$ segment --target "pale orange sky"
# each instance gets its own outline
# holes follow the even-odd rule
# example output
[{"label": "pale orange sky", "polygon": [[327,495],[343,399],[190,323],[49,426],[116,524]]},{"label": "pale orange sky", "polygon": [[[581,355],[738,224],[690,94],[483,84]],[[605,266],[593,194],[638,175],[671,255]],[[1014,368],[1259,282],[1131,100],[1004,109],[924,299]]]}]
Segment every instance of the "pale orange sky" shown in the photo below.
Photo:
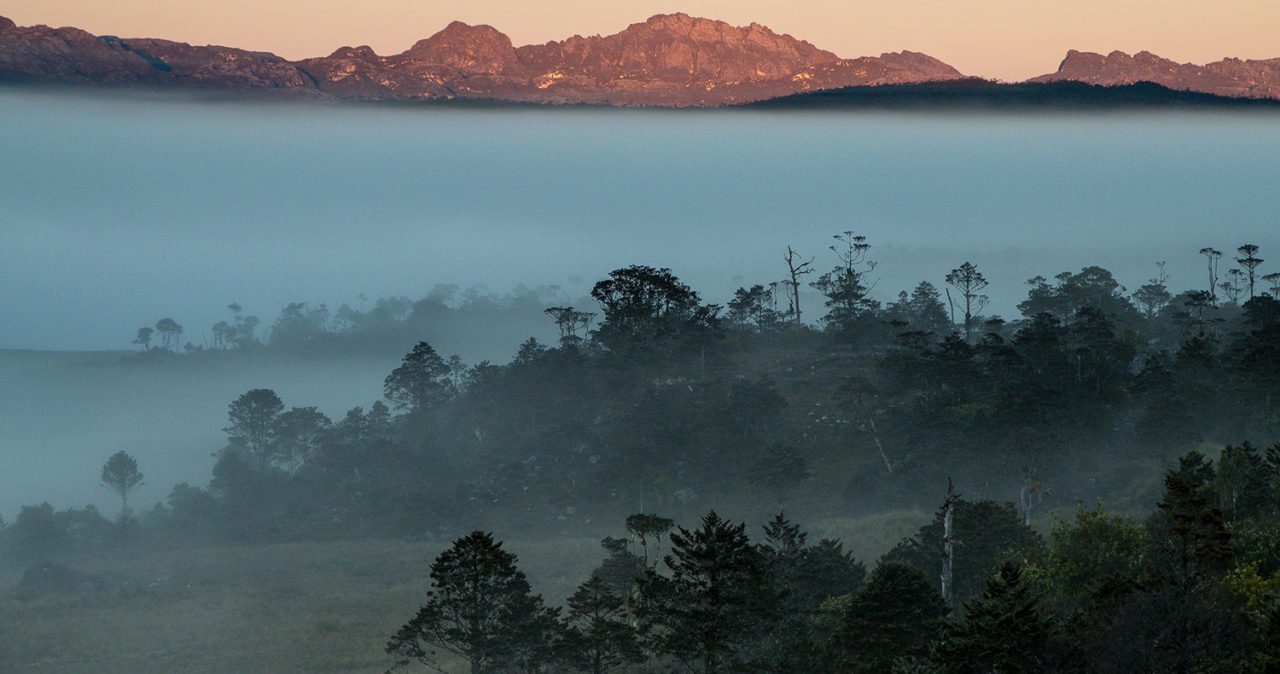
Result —
[{"label": "pale orange sky", "polygon": [[680,11],[741,25],[756,21],[847,57],[907,49],[931,54],[970,74],[1014,80],[1054,71],[1069,48],[1093,51],[1151,51],[1179,61],[1205,62],[1228,56],[1247,58],[1280,58],[1280,0],[702,0],[611,2],[607,0],[277,0],[0,0],[0,14],[23,24],[73,25],[95,33],[134,37],[161,37],[199,44],[213,43],[273,52],[289,58],[326,55],[339,46],[367,44],[383,54],[399,52],[454,20],[490,24],[511,36],[517,45],[560,39],[573,34],[609,34],[657,13]]}]

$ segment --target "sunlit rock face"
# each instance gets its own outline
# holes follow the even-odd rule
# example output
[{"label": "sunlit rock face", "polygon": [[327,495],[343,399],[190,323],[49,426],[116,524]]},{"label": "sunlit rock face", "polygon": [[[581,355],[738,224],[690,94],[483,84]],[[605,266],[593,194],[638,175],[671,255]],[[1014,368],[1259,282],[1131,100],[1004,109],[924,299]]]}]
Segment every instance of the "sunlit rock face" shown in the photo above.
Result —
[{"label": "sunlit rock face", "polygon": [[849,86],[946,80],[962,77],[955,69],[926,55],[908,52],[844,60],[809,43],[756,24],[743,27],[682,14],[659,15],[610,36],[574,36],[563,41],[517,47],[498,29],[455,22],[399,54],[382,56],[366,46],[340,48],[328,56],[290,62],[274,55],[215,46],[195,46],[163,40],[98,37],[74,28],[17,27],[10,21],[0,22],[0,78],[10,80],[272,91],[321,97],[378,100],[465,98],[547,103],[589,103],[635,106],[712,106],[749,102],[807,91]]},{"label": "sunlit rock face", "polygon": [[1056,72],[1033,79],[1038,82],[1077,81],[1110,86],[1146,82],[1153,82],[1176,90],[1193,91],[1233,97],[1268,98],[1280,98],[1280,58],[1267,60],[1245,60],[1230,58],[1203,65],[1176,62],[1145,51],[1132,55],[1117,50],[1106,55],[1070,50]]}]

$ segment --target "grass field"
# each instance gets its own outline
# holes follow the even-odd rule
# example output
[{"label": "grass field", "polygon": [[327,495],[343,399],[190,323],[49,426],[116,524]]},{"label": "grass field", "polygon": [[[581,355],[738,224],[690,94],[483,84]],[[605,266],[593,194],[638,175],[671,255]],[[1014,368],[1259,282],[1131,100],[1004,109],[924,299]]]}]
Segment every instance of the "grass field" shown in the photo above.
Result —
[{"label": "grass field", "polygon": [[[344,541],[183,547],[144,545],[132,550],[103,553],[60,561],[85,574],[115,574],[128,582],[114,589],[19,600],[10,591],[21,579],[22,567],[0,567],[0,672],[113,674],[167,672],[382,672],[391,664],[382,649],[387,637],[413,614],[424,598],[430,563],[446,544],[396,541]],[[557,606],[583,581],[604,556],[597,540],[581,538],[521,542],[510,535],[506,548],[516,554],[536,591]],[[916,528],[929,516],[915,511],[813,522],[814,535],[837,536],[856,545],[853,549],[868,564],[900,538]]]},{"label": "grass field", "polygon": [[[119,573],[129,584],[116,589],[23,601],[7,596],[0,600],[0,671],[65,673],[216,672],[382,672],[390,663],[381,650],[388,636],[414,613],[425,595],[427,569],[442,544],[367,541],[153,549],[66,560],[68,565],[83,573]],[[600,559],[598,542],[576,539],[551,543],[509,544],[538,590],[559,603]],[[0,577],[0,587],[14,587],[22,572],[7,568]]]}]

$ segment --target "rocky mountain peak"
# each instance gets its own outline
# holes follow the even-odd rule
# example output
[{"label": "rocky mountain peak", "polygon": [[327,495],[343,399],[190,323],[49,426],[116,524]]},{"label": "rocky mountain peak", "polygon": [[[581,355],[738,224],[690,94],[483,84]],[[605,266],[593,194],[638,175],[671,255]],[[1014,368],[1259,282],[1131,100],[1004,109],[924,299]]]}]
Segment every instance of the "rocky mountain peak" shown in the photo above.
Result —
[{"label": "rocky mountain peak", "polygon": [[10,19],[6,17],[0,16],[0,31],[2,31],[13,28],[16,28],[16,23]]},{"label": "rocky mountain peak", "polygon": [[510,38],[491,26],[485,25],[474,26],[455,20],[438,33],[413,45],[403,56],[425,63],[445,65],[470,73],[498,74],[515,66],[517,62],[515,49]]},{"label": "rocky mountain peak", "polygon": [[334,51],[328,58],[335,59],[351,59],[376,60],[378,56],[371,47],[365,45],[357,47],[342,47]]}]

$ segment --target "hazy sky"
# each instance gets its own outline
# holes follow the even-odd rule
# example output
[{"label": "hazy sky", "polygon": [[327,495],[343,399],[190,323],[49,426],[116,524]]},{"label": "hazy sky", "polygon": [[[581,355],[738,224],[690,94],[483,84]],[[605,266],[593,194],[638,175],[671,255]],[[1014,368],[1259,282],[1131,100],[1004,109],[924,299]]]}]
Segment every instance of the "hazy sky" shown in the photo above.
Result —
[{"label": "hazy sky", "polygon": [[907,49],[935,55],[969,74],[1017,80],[1055,70],[1068,48],[1094,51],[1147,50],[1181,61],[1204,62],[1230,56],[1245,58],[1280,58],[1280,2],[1273,0],[955,0],[639,0],[624,3],[595,0],[359,0],[0,0],[0,12],[21,24],[74,25],[98,34],[162,37],[195,43],[216,43],[274,52],[290,58],[324,55],[343,45],[368,44],[380,53],[396,53],[454,20],[491,24],[510,35],[518,46],[582,34],[610,34],[653,14],[680,11],[742,25],[756,21],[847,57]]}]

